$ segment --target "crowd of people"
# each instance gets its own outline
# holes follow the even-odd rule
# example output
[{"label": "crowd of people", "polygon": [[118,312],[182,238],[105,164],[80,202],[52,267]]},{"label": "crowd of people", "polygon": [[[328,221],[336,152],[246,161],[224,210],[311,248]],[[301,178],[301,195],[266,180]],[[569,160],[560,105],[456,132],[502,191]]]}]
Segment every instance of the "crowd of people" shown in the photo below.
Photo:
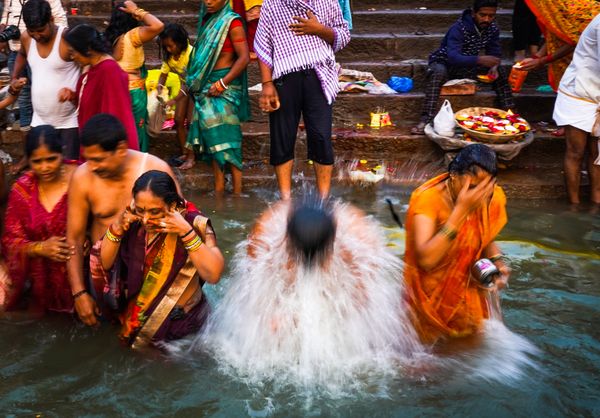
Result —
[{"label": "crowd of people", "polygon": [[[93,326],[104,320],[121,323],[120,339],[134,348],[181,338],[199,330],[208,315],[202,285],[218,283],[226,265],[210,220],[185,198],[169,164],[148,152],[144,45],[158,36],[164,57],[158,88],[162,88],[169,71],[180,77],[181,87],[172,100],[177,106],[177,138],[182,151],[178,159],[182,169],[193,167],[197,153],[213,165],[216,192],[225,190],[224,169],[232,172],[234,194],[242,191],[241,123],[248,118],[248,100],[245,70],[253,53],[259,61],[262,89],[258,106],[269,115],[271,143],[270,163],[274,166],[287,223],[280,222],[282,239],[277,244],[287,252],[286,268],[325,268],[336,248],[337,213],[326,206],[290,205],[295,142],[301,115],[307,131],[308,158],[314,161],[317,193],[321,203],[329,198],[334,156],[331,140],[332,106],[339,88],[335,54],[350,42],[347,2],[280,0],[244,2],[240,17],[226,0],[203,0],[196,42],[191,46],[186,30],[177,23],[166,24],[130,0],[116,4],[105,34],[85,23],[67,30],[59,23],[60,13],[48,0],[29,0],[22,5],[24,30],[14,57],[11,86],[0,108],[26,97],[27,83],[31,83],[32,118],[25,139],[24,164],[30,169],[17,180],[10,192],[2,240],[3,270],[0,289],[0,306],[7,312],[25,308],[39,312],[74,312],[83,323]],[[406,295],[414,328],[424,343],[477,334],[489,313],[484,299],[485,291],[471,273],[475,262],[488,258],[498,272],[493,289],[503,289],[511,272],[495,239],[507,221],[504,192],[496,183],[497,163],[493,150],[478,143],[463,149],[451,162],[447,172],[430,180],[413,192],[407,213],[404,276]],[[430,75],[422,122],[432,119],[443,79],[468,76],[483,66],[496,78],[494,86],[505,108],[515,106],[505,72],[500,65],[499,30],[494,21],[498,3],[492,0],[476,0],[473,8],[464,12],[430,60]],[[598,156],[597,139],[591,138],[599,102],[598,16],[582,31],[572,61],[561,80],[555,114],[558,123],[567,126],[568,185],[571,202],[578,202],[580,151],[587,146],[593,159]],[[274,210],[261,217],[250,238],[250,253],[265,244],[261,234]],[[600,204],[600,168],[591,162],[592,201]],[[349,272],[356,268],[352,256],[336,256]],[[355,226],[365,222],[365,215],[343,209],[355,218]]]}]

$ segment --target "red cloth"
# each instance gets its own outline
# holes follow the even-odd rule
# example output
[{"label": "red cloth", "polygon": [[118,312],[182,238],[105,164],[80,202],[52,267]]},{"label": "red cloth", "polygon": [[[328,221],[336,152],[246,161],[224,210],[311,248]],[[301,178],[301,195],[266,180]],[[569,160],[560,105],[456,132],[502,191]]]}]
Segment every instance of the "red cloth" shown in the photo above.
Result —
[{"label": "red cloth", "polygon": [[123,71],[113,59],[107,59],[94,66],[86,73],[81,75],[77,85],[77,95],[79,102],[78,124],[81,130],[92,116],[101,113],[105,113],[113,115],[121,121],[126,129],[129,149],[139,150],[139,146],[136,126],[133,114],[127,74]]},{"label": "red cloth", "polygon": [[2,251],[8,269],[10,285],[7,296],[6,305],[6,310],[13,310],[19,306],[27,279],[31,280],[31,295],[34,306],[39,309],[63,312],[73,312],[73,299],[67,277],[66,263],[55,262],[43,257],[28,258],[25,252],[28,245],[33,242],[43,241],[53,236],[65,237],[66,232],[67,194],[65,194],[50,213],[40,204],[37,178],[29,171],[19,178],[13,186],[10,193],[6,213],[4,233],[2,237]]},{"label": "red cloth", "polygon": [[258,25],[259,19],[254,19],[254,20],[247,22],[247,39],[249,47],[250,52],[255,52],[254,49],[254,40],[256,32]]}]

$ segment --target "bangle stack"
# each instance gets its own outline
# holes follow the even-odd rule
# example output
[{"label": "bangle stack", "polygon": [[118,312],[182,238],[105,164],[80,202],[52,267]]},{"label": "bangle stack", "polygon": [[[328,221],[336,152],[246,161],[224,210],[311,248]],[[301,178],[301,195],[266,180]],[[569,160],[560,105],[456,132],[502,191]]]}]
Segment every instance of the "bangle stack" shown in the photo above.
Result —
[{"label": "bangle stack", "polygon": [[31,254],[34,255],[38,255],[42,252],[43,248],[43,242],[39,241],[41,242],[36,242],[31,245],[30,250]]},{"label": "bangle stack", "polygon": [[222,78],[220,80],[219,78],[219,83],[220,83],[223,89],[224,90],[222,91],[230,89],[229,88],[229,86],[225,84]]},{"label": "bangle stack", "polygon": [[457,231],[446,224],[444,224],[438,232],[445,236],[448,240],[452,241],[456,238],[457,234]]},{"label": "bangle stack", "polygon": [[142,21],[147,14],[149,14],[150,13],[141,8],[138,8],[132,12],[132,15],[136,20],[141,21]]},{"label": "bangle stack", "polygon": [[110,241],[114,243],[119,243],[122,241],[123,235],[116,234],[112,229],[112,224],[107,230],[105,234],[105,237]]},{"label": "bangle stack", "polygon": [[183,243],[184,247],[189,253],[197,251],[203,244],[203,242],[197,233],[191,233],[194,229],[185,234],[181,239]]}]

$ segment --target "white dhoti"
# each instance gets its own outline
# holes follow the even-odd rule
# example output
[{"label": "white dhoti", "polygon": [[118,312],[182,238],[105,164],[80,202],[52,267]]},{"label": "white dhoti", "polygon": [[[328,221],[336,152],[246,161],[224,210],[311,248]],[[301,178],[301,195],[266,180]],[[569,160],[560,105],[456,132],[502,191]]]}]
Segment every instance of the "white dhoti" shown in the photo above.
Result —
[{"label": "white dhoti", "polygon": [[[559,90],[557,96],[553,114],[553,118],[558,126],[572,126],[589,133],[592,133],[598,110],[599,105],[588,100],[580,99],[564,93]],[[593,162],[597,165],[600,165],[600,156]],[[598,144],[599,154],[600,155],[600,142],[596,140]]]}]

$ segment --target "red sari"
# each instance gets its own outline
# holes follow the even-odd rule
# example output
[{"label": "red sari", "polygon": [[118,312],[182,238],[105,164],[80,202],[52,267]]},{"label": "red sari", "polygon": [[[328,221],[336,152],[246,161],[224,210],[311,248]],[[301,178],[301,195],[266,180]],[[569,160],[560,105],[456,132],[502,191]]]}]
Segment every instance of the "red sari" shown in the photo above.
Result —
[{"label": "red sari", "polygon": [[101,113],[111,114],[119,119],[124,126],[127,134],[128,148],[135,150],[139,150],[137,130],[133,114],[127,74],[120,68],[116,61],[107,59],[91,67],[88,72],[81,75],[77,84],[77,95],[79,99],[78,114],[78,123],[81,130],[92,116]]},{"label": "red sari", "polygon": [[66,232],[67,194],[65,193],[50,213],[40,204],[37,178],[31,172],[27,172],[16,181],[11,190],[8,201],[5,220],[5,229],[2,238],[2,252],[5,259],[9,277],[5,306],[5,310],[13,310],[19,307],[27,280],[31,281],[31,301],[35,307],[44,310],[63,312],[73,312],[73,300],[67,275],[66,264],[52,261],[46,258],[40,257],[29,258],[26,254],[27,246],[34,242],[43,241],[53,236],[59,236],[64,237]]}]

